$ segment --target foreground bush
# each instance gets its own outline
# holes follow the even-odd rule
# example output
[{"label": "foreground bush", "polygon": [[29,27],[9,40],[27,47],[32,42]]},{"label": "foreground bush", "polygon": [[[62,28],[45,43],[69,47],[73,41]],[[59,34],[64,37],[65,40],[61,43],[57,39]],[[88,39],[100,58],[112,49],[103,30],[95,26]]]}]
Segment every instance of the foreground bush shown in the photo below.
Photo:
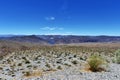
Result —
[{"label": "foreground bush", "polygon": [[87,60],[89,67],[90,70],[94,72],[98,72],[97,71],[99,72],[102,71],[106,71],[107,64],[106,60],[101,57],[102,56],[95,55],[91,55],[93,56],[90,56]]},{"label": "foreground bush", "polygon": [[116,63],[120,64],[120,49],[118,49],[115,53]]}]

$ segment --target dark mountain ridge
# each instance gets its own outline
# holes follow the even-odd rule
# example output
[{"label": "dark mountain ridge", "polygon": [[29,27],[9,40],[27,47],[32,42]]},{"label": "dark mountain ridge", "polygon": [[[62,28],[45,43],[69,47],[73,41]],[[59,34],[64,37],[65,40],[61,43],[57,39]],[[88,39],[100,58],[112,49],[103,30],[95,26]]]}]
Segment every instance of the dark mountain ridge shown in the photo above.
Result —
[{"label": "dark mountain ridge", "polygon": [[39,43],[44,44],[42,43],[51,44],[65,44],[78,43],[93,42],[120,42],[120,36],[84,36],[70,35],[23,35],[21,36],[17,35],[19,36],[14,35],[16,36],[6,37],[0,37],[0,40],[16,41],[21,42],[28,42],[35,43]]}]

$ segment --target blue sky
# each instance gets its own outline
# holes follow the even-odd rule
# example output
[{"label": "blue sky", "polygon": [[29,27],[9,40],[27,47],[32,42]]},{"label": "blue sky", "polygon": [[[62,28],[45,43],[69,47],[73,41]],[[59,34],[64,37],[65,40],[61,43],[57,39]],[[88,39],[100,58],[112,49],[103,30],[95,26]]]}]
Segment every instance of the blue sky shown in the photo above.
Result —
[{"label": "blue sky", "polygon": [[120,35],[120,0],[0,0],[0,34],[29,34],[55,34],[82,35]]}]

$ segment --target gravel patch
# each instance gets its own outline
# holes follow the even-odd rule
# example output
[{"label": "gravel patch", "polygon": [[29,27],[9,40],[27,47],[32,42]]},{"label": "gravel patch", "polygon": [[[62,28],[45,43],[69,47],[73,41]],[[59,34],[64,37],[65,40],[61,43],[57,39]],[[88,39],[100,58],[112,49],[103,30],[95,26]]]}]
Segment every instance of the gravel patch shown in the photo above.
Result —
[{"label": "gravel patch", "polygon": [[[41,52],[36,53],[38,52],[32,53],[34,52],[22,53],[20,51],[19,55],[18,53],[13,53],[12,55],[8,56],[2,60],[0,62],[0,80],[120,80],[120,64],[116,64],[110,63],[107,72],[90,72],[82,71],[83,67],[82,63],[86,63],[86,61],[80,59],[81,57],[77,55],[63,53],[57,54],[59,53],[52,54],[54,53],[48,54],[41,51]],[[32,76],[30,75],[29,77],[24,74],[28,72],[33,75]],[[38,72],[36,71],[39,70]],[[40,72],[42,73],[39,73]]]},{"label": "gravel patch", "polygon": [[39,78],[40,77],[37,78],[33,77],[35,78],[20,79],[21,80],[120,80],[120,64],[110,64],[109,70],[111,71],[105,72],[82,72],[78,69],[80,68],[72,68],[61,71],[52,72],[52,73],[44,75],[43,76]]}]

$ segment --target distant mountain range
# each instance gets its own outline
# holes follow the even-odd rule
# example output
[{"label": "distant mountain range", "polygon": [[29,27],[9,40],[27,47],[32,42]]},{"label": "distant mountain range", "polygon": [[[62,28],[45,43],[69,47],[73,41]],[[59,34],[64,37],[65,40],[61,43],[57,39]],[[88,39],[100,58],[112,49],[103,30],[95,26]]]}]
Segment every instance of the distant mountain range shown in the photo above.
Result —
[{"label": "distant mountain range", "polygon": [[46,44],[65,44],[78,43],[93,42],[120,42],[120,36],[83,36],[69,35],[2,35],[1,37],[0,35],[0,40],[12,41],[25,42],[35,43]]}]

